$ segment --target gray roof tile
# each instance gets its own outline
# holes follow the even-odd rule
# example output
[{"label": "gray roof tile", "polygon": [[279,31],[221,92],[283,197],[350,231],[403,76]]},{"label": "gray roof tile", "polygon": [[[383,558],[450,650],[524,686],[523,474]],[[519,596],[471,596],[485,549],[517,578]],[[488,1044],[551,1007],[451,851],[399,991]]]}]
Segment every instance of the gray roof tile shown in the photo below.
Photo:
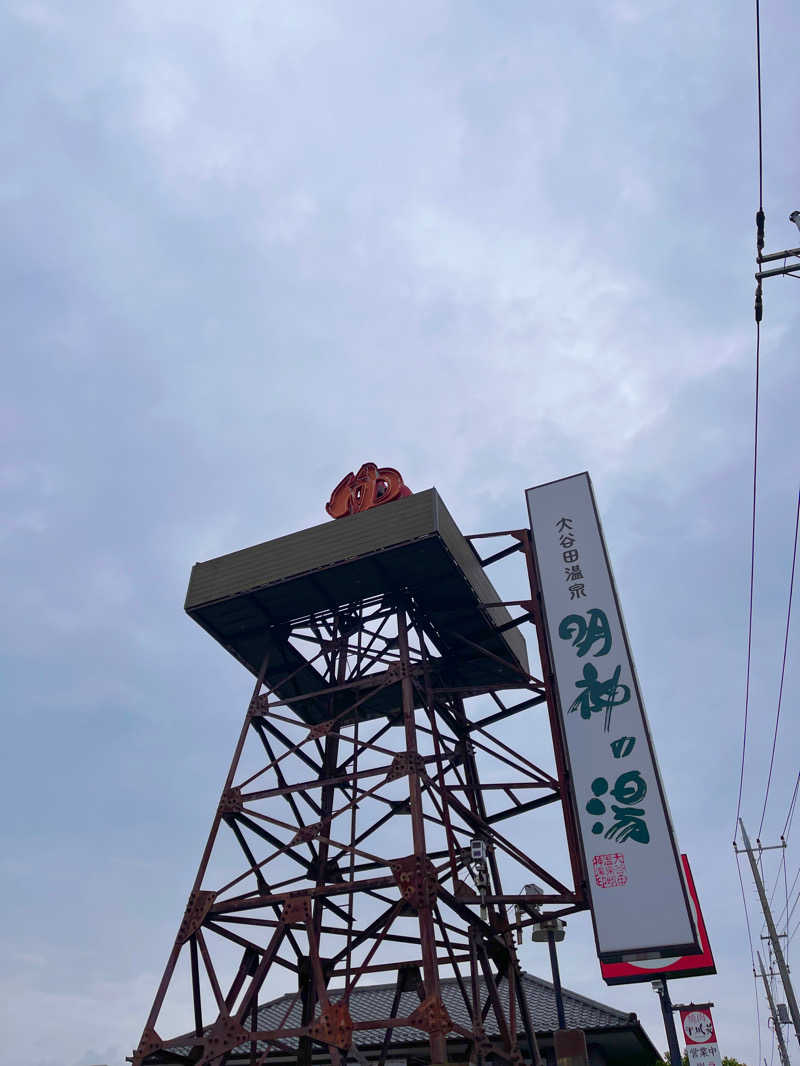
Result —
[{"label": "gray roof tile", "polygon": [[[567,1027],[587,1030],[630,1027],[634,1020],[630,1015],[563,988],[563,996]],[[551,1032],[558,1027],[553,985],[541,978],[523,972],[522,981],[532,1020],[537,1033]],[[358,985],[351,995],[349,1009],[354,1022],[391,1017],[395,991],[395,983],[375,985]],[[300,1002],[291,992],[258,1008],[258,1027],[261,1031],[282,1028],[300,1027]],[[441,981],[442,998],[452,1021],[470,1029],[469,1015],[456,979],[450,978]],[[417,1029],[400,1025],[392,1030],[392,1043],[400,1045],[419,1041],[424,1035]],[[385,1029],[358,1030],[356,1040],[359,1047],[364,1048],[382,1043]],[[415,991],[402,993],[396,1017],[408,1017],[420,1003]],[[498,1028],[492,1010],[486,1016],[486,1031],[489,1036],[498,1035]],[[508,986],[503,981],[498,988],[504,1008],[508,1008]],[[480,979],[480,998],[483,1003],[486,993],[484,980]],[[293,1049],[299,1044],[295,1037],[282,1042]],[[337,991],[332,989],[329,995],[333,1003],[338,999]],[[259,1041],[259,1050],[266,1050],[266,1045]],[[174,1048],[177,1053],[190,1050]],[[236,1050],[247,1051],[249,1045]]]}]

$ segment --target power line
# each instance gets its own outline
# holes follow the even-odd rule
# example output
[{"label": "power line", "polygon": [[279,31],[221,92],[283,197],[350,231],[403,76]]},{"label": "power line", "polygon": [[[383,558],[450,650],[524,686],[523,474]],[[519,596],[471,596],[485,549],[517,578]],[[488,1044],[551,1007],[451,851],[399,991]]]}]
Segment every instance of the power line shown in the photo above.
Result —
[{"label": "power line", "polygon": [[798,495],[791,572],[789,584],[789,594],[779,691],[777,708],[767,783],[759,827],[757,836],[760,836],[764,821],[771,783],[782,702],[790,625],[797,552],[798,536],[798,529],[800,525],[800,491]]},{"label": "power line", "polygon": [[[785,860],[786,852],[785,847],[782,854],[783,860],[782,864],[783,868],[784,889],[785,895],[785,904],[787,908],[789,899],[788,888],[788,882],[786,861]],[[787,957],[787,966],[788,964],[788,955]],[[788,943],[787,945],[787,953],[788,951]]]},{"label": "power line", "polygon": [[800,877],[800,867],[795,876],[790,889],[786,893],[786,902],[776,921],[776,924],[780,924],[784,913],[788,910],[788,900],[793,892],[798,880]]},{"label": "power line", "polygon": [[748,939],[750,950],[754,983],[754,993],[757,1019],[758,1051],[757,1061],[761,1062],[761,1031],[759,997],[755,964],[755,955],[752,938],[750,922],[747,906],[744,886],[739,859],[739,854],[737,850],[736,855],[737,872],[740,884],[741,893],[745,916]]},{"label": "power line", "polygon": [[760,0],[756,0],[755,6],[756,22],[756,48],[757,70],[757,96],[758,118],[758,155],[759,177],[759,211],[763,214],[763,172],[762,103],[761,80],[761,58],[760,35]]},{"label": "power line", "polygon": [[[760,268],[761,262],[761,256],[764,248],[765,214],[763,208],[763,133],[762,110],[761,75],[760,18],[760,0],[756,0],[755,10],[756,22],[756,51],[757,87],[758,165],[759,204],[756,216],[756,226],[757,262]],[[763,310],[761,277],[758,277],[755,296],[755,318],[758,327],[762,319]]]},{"label": "power line", "polygon": [[800,773],[799,771],[796,779],[793,794],[790,803],[785,824],[781,836],[786,839],[794,811],[798,793],[798,786],[800,786]]},{"label": "power line", "polygon": [[[752,633],[757,487],[758,428],[760,352],[760,325],[762,317],[762,288],[760,278],[757,284],[755,301],[756,337],[756,361],[753,470],[753,495],[750,564],[748,627],[744,717],[741,762],[733,840],[736,845],[742,797],[748,726],[752,641]],[[757,116],[758,136],[758,181],[759,203],[756,219],[756,240],[757,250],[756,259],[759,264],[764,245],[764,235],[765,217],[763,207],[763,118],[761,76],[760,0],[755,0]]]},{"label": "power line", "polygon": [[792,917],[797,906],[800,901],[800,894],[799,892],[793,903],[790,911],[788,912],[786,921],[787,927]]},{"label": "power line", "polygon": [[786,943],[785,954],[788,966],[789,950],[792,940],[800,927],[800,922],[797,923],[790,937],[788,930],[790,922],[793,914],[800,900],[800,892],[798,892],[791,909],[787,915],[785,928],[786,930]]},{"label": "power line", "polygon": [[745,700],[743,736],[736,819],[734,830],[734,845],[737,837],[737,828],[740,816],[747,740],[751,666],[753,606],[757,491],[758,424],[759,399],[760,345],[760,323],[757,322],[755,390],[753,469],[753,488],[750,563],[749,597]]},{"label": "power line", "polygon": [[[784,848],[782,852],[781,862],[779,865],[778,871],[770,894],[769,901],[771,907],[781,875],[782,869],[784,873],[784,881],[785,879],[785,857],[786,853]],[[762,875],[763,873],[763,866],[762,868]]]}]

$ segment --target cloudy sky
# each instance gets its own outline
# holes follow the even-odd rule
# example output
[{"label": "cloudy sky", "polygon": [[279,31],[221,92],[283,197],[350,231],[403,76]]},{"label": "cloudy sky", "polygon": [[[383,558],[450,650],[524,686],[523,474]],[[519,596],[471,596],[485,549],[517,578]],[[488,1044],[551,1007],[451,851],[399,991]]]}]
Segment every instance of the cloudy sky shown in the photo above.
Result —
[{"label": "cloudy sky", "polygon": [[[586,469],[592,474],[681,847],[691,857],[720,973],[675,986],[675,999],[713,1000],[722,1050],[756,1066],[759,1047],[750,959],[732,844],[744,703],[754,403],[753,216],[757,206],[753,4],[727,0],[580,0],[567,4],[441,0],[399,4],[254,0],[7,0],[2,18],[0,303],[3,323],[2,458],[4,817],[2,974],[3,1066],[119,1066],[138,1040],[208,830],[251,681],[181,610],[190,567],[197,561],[323,521],[323,504],[341,475],[368,459],[399,467],[413,488],[436,486],[465,532],[524,525],[524,488]],[[765,284],[751,721],[742,810],[754,833],[760,818],[777,698],[798,483],[800,284],[790,277]],[[800,205],[800,8],[790,0],[763,3],[766,250],[800,244],[787,213]],[[656,1045],[666,1047],[656,996],[648,985],[609,990],[601,983],[587,915],[573,919],[561,956],[566,986],[639,1014]],[[782,723],[762,840],[774,842],[783,827],[799,762],[797,626],[790,641]],[[526,944],[522,965],[547,976],[544,952]],[[800,829],[786,852],[789,884],[800,862]],[[776,851],[763,857],[770,886],[779,871]],[[772,1053],[761,1003],[761,1057]]]}]

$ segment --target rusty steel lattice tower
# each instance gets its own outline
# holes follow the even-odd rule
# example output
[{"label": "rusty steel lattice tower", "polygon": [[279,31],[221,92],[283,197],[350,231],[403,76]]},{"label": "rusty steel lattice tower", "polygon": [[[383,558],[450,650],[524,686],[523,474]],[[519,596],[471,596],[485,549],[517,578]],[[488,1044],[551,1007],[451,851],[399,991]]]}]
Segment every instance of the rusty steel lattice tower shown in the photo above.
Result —
[{"label": "rusty steel lattice tower", "polygon": [[[397,1026],[414,1029],[428,1045],[428,1062],[541,1062],[520,980],[514,929],[587,907],[573,813],[566,796],[563,749],[549,685],[530,674],[520,624],[537,622],[536,580],[527,529],[464,538],[433,489],[193,567],[185,610],[257,677],[183,919],[132,1062],[137,1066],[173,1063],[222,1066],[284,1062],[383,1063],[399,1054],[391,1034]],[[569,854],[569,886],[533,858],[537,809],[556,802],[563,808]],[[377,980],[394,982],[392,1009],[383,1017],[353,1017],[349,1007],[354,988]],[[501,603],[483,567],[521,552],[524,596]],[[549,773],[497,734],[500,723],[515,716],[531,752],[549,747],[544,714],[549,714],[556,768]],[[444,976],[457,982],[462,1021],[451,1018],[440,996]],[[506,538],[499,550],[482,560],[472,545],[480,537]],[[289,992],[288,1006],[277,1021],[259,1006]],[[543,678],[550,678],[545,641],[539,636]],[[534,880],[543,884],[522,896],[522,884]]]}]

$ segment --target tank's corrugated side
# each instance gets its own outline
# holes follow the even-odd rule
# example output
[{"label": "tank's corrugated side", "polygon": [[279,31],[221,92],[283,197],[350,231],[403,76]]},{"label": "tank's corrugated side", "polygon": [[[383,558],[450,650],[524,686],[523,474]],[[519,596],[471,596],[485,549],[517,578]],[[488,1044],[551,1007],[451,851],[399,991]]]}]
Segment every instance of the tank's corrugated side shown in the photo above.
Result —
[{"label": "tank's corrugated side", "polygon": [[429,489],[349,517],[325,523],[205,562],[195,564],[192,570],[185,606],[187,610],[209,603],[233,597],[257,588],[262,588],[308,572],[312,572],[397,545],[432,535],[436,532],[434,510],[435,489]]},{"label": "tank's corrugated side", "polygon": [[[499,597],[466,538],[462,534],[435,489],[428,489],[344,519],[328,522],[207,561],[195,564],[192,570],[185,606],[190,613],[203,606],[231,600],[258,589],[265,589],[305,574],[313,573],[398,546],[429,537],[438,536],[466,578],[481,604],[497,602]],[[523,668],[529,669],[524,636],[516,629],[509,629],[501,637]],[[491,623],[500,627],[511,619],[504,607],[481,608]]]}]

